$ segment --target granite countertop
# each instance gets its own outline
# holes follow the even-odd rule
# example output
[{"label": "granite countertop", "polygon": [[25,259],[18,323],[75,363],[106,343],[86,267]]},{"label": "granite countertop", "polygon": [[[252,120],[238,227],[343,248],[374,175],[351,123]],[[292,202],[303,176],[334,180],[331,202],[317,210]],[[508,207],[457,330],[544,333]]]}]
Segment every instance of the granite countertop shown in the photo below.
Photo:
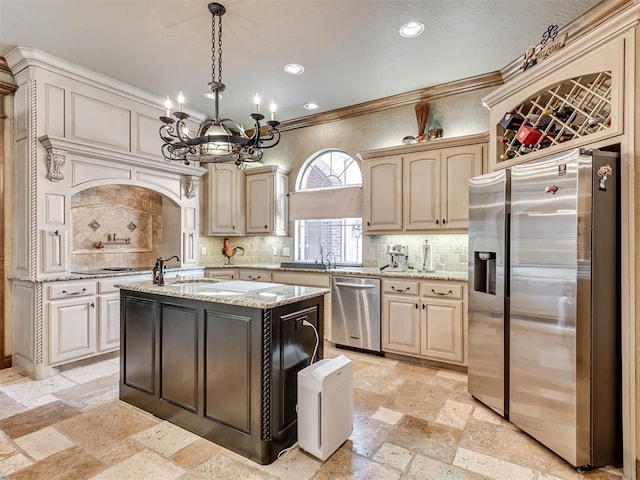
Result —
[{"label": "granite countertop", "polygon": [[[94,279],[120,277],[140,275],[148,274],[151,279],[152,271],[152,267],[145,268],[135,268],[131,270],[119,270],[115,271],[97,270],[78,271],[70,273],[62,273],[58,275],[45,278],[38,278],[34,279],[17,275],[10,275],[7,277],[11,280],[41,283],[57,281]],[[195,267],[167,267],[164,272],[183,272],[187,275],[195,271],[201,271],[206,267],[200,266]]]},{"label": "granite countertop", "polygon": [[225,281],[209,279],[195,279],[193,280],[181,280],[169,282],[163,286],[154,285],[151,281],[121,284],[115,284],[115,286],[125,290],[204,301],[262,309],[268,309],[322,296],[329,293],[329,289],[250,281]]},{"label": "granite countertop", "polygon": [[338,266],[329,270],[313,268],[295,268],[281,267],[280,264],[269,264],[262,263],[258,264],[248,264],[234,265],[224,264],[208,265],[204,268],[215,269],[235,268],[242,269],[252,269],[274,271],[316,273],[365,277],[392,278],[406,278],[424,280],[468,281],[468,272],[446,271],[424,272],[415,269],[411,269],[401,272],[382,270],[376,267],[350,267]]}]

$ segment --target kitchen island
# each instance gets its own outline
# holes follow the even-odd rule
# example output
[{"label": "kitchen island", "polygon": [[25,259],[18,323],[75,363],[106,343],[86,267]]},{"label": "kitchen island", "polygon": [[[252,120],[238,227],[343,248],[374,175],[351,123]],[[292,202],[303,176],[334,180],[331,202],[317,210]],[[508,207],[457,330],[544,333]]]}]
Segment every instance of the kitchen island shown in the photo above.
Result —
[{"label": "kitchen island", "polygon": [[316,331],[322,330],[323,298],[328,289],[258,282],[238,281],[223,282],[202,279],[176,282],[161,287],[149,282],[120,285],[121,331],[121,348],[120,399],[234,451],[261,464],[272,463],[281,450],[293,444],[297,435],[297,371],[309,365],[317,345],[316,359],[322,358],[322,342],[317,343]]}]

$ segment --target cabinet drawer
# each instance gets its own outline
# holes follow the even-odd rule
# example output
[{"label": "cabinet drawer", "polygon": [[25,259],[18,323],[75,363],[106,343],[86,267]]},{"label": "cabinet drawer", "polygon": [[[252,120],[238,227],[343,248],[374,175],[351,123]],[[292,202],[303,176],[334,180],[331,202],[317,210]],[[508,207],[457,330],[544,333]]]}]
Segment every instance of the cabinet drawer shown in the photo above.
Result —
[{"label": "cabinet drawer", "polygon": [[89,282],[66,284],[53,285],[49,287],[49,294],[48,296],[49,300],[70,298],[89,295],[95,295],[96,291],[96,281],[92,282]]},{"label": "cabinet drawer", "polygon": [[239,274],[239,280],[246,280],[267,282],[271,282],[271,272],[264,270],[246,270],[240,269]]},{"label": "cabinet drawer", "polygon": [[383,280],[383,291],[386,293],[396,293],[414,295],[418,295],[419,289],[419,282],[415,281],[401,280]]},{"label": "cabinet drawer", "polygon": [[425,283],[422,284],[422,296],[427,297],[454,299],[463,299],[463,286],[459,284]]}]

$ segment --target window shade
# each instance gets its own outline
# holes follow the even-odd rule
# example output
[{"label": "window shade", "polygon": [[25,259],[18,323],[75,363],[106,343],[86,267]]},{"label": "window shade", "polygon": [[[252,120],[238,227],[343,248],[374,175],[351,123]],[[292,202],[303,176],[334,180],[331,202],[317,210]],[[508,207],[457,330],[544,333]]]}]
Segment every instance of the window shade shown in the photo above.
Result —
[{"label": "window shade", "polygon": [[291,192],[289,195],[289,220],[325,219],[362,217],[362,188],[358,186],[356,187],[343,187],[313,190],[305,190],[297,192]]}]

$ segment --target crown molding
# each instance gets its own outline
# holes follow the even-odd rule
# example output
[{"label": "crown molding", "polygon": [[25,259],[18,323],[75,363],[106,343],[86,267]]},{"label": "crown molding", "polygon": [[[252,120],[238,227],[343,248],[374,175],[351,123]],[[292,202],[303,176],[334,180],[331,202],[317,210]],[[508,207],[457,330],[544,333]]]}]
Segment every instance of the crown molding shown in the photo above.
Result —
[{"label": "crown molding", "polygon": [[279,128],[280,132],[313,126],[377,112],[384,110],[417,103],[421,101],[430,100],[500,85],[503,83],[501,73],[498,71],[442,84],[370,101],[321,113],[282,122]]},{"label": "crown molding", "polygon": [[17,85],[12,81],[13,79],[12,73],[4,57],[0,57],[0,95],[8,95],[17,89]]}]

